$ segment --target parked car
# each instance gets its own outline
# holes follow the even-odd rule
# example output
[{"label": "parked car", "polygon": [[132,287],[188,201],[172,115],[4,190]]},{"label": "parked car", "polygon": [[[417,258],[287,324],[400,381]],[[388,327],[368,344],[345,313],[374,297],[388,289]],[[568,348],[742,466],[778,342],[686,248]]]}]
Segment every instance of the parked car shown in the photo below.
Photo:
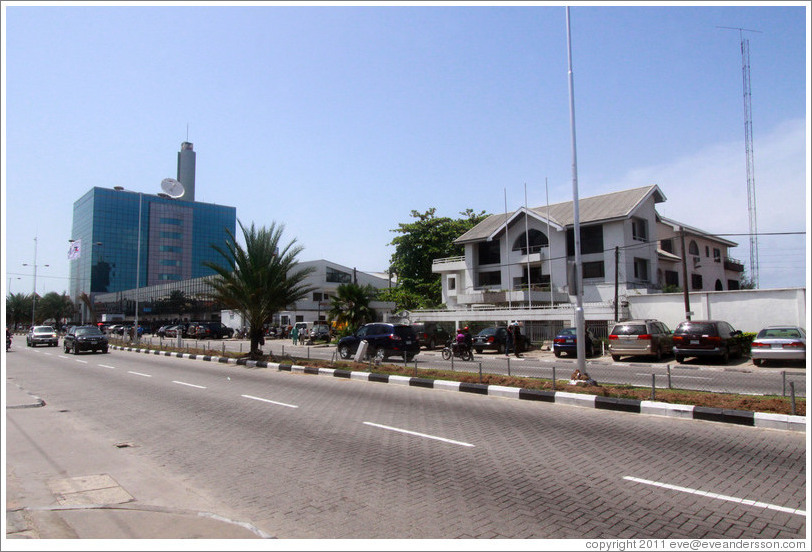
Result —
[{"label": "parked car", "polygon": [[[553,351],[555,356],[558,357],[565,353],[571,356],[577,356],[577,333],[576,328],[565,328],[558,332],[553,341]],[[585,340],[585,357],[593,356],[600,347],[599,341],[590,330],[584,330]]]},{"label": "parked car", "polygon": [[500,354],[505,354],[507,335],[507,328],[504,326],[498,326],[494,327],[489,327],[482,330],[473,338],[473,347],[478,354],[481,354],[483,350],[494,350]]},{"label": "parked car", "polygon": [[164,328],[164,337],[169,338],[175,338],[178,336],[179,326],[177,325],[170,325]]},{"label": "parked car", "polygon": [[663,357],[672,353],[673,343],[671,330],[663,323],[654,319],[646,319],[644,320],[630,320],[615,324],[608,337],[608,344],[609,352],[614,361],[619,361],[622,356],[653,356],[659,361]]},{"label": "parked car", "polygon": [[97,326],[71,326],[63,339],[63,345],[65,353],[72,352],[77,355],[80,351],[88,351],[108,353],[108,338],[99,330]]},{"label": "parked car", "polygon": [[30,347],[34,347],[40,344],[44,344],[50,346],[58,347],[58,336],[56,330],[51,326],[33,326],[29,331],[26,337],[26,345]]},{"label": "parked car", "polygon": [[438,346],[443,346],[451,338],[451,334],[444,328],[435,322],[427,322],[425,323],[416,323],[412,325],[421,346],[425,347],[430,350],[434,349]]},{"label": "parked car", "polygon": [[234,335],[234,330],[220,322],[211,322],[199,323],[195,329],[197,339],[210,338],[217,339],[230,338]]},{"label": "parked car", "polygon": [[704,358],[709,357],[717,359],[726,365],[732,356],[742,356],[742,344],[740,340],[742,332],[733,328],[729,323],[719,320],[700,320],[698,321],[684,321],[677,326],[672,337],[673,341],[673,352],[677,363],[683,363],[687,357],[695,357]]},{"label": "parked car", "polygon": [[343,359],[349,359],[355,354],[362,341],[368,341],[368,354],[380,361],[395,355],[404,357],[408,361],[419,353],[420,347],[416,334],[410,325],[385,323],[371,323],[363,326],[353,334],[342,338],[338,344],[338,354]]},{"label": "parked car", "polygon": [[759,366],[769,361],[780,361],[793,360],[806,361],[806,337],[804,329],[797,326],[768,326],[758,332],[751,345],[751,358],[754,365]]},{"label": "parked car", "polygon": [[330,328],[328,324],[324,323],[320,323],[316,322],[313,326],[310,337],[311,341],[319,341],[321,340],[326,341],[330,341]]}]

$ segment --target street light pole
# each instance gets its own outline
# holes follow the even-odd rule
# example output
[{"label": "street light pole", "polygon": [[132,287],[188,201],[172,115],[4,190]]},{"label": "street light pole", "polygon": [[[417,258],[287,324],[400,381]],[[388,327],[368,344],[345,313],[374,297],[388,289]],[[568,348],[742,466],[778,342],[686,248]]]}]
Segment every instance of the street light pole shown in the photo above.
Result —
[{"label": "street light pole", "polygon": [[[34,238],[35,248],[34,246],[33,282],[32,310],[32,316],[31,327],[35,326],[35,318],[36,298],[37,294],[36,289],[37,265],[37,236]],[[23,266],[30,266],[26,263],[23,263]],[[49,265],[45,263],[44,267],[49,267]]]},{"label": "street light pole", "polygon": [[139,192],[139,205],[138,226],[137,249],[136,276],[135,312],[134,323],[134,338],[137,344],[139,340],[138,325],[138,316],[140,287],[140,260],[141,250],[142,202],[143,193]]}]

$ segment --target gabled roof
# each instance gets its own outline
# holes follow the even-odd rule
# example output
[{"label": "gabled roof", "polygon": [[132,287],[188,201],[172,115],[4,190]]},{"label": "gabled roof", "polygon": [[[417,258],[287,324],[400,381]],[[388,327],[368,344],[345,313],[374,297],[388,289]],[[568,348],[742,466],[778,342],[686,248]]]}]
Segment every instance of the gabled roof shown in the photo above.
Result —
[{"label": "gabled roof", "polygon": [[[628,218],[646,200],[652,196],[656,204],[667,200],[657,185],[644,187],[579,199],[579,224],[587,224]],[[504,228],[506,217],[509,224],[519,215],[524,212],[524,208],[513,212],[492,215],[455,240],[455,244],[493,239]],[[548,219],[547,214],[549,208],[549,223],[559,229],[574,225],[573,201],[568,201],[529,209],[531,216],[545,223]]]},{"label": "gabled roof", "polygon": [[658,221],[669,226],[673,229],[675,235],[678,235],[680,228],[683,228],[687,236],[692,235],[720,243],[730,247],[735,247],[739,244],[715,235],[688,225],[686,225],[675,220],[662,216],[657,213]]}]

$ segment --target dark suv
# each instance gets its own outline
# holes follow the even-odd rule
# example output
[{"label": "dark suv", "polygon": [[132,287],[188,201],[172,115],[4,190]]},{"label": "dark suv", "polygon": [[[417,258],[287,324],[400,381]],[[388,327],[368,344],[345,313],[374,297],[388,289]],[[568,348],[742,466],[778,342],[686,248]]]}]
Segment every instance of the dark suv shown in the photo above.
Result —
[{"label": "dark suv", "polygon": [[673,336],[673,352],[678,363],[682,363],[688,357],[714,357],[727,364],[731,356],[742,356],[742,345],[740,339],[742,332],[733,328],[729,323],[717,320],[704,320],[702,321],[685,321],[680,323],[675,330]]},{"label": "dark suv", "polygon": [[451,337],[449,332],[435,322],[428,322],[424,323],[416,323],[411,325],[417,336],[420,345],[425,347],[430,350],[446,344]]},{"label": "dark suv", "polygon": [[108,353],[108,338],[95,326],[71,326],[67,332],[63,339],[63,344],[65,353],[72,352],[77,355],[80,351],[88,351]]},{"label": "dark suv", "polygon": [[420,352],[420,346],[416,334],[411,326],[403,324],[379,323],[371,323],[363,326],[353,334],[342,338],[338,344],[338,354],[343,359],[349,359],[356,353],[362,341],[368,341],[368,355],[382,361],[390,356],[398,355],[409,361]]},{"label": "dark suv", "polygon": [[[198,322],[193,324],[194,328],[193,335],[196,339],[217,339],[230,338],[233,336],[234,330],[226,326],[221,322]],[[192,330],[190,329],[188,334],[192,335]]]}]

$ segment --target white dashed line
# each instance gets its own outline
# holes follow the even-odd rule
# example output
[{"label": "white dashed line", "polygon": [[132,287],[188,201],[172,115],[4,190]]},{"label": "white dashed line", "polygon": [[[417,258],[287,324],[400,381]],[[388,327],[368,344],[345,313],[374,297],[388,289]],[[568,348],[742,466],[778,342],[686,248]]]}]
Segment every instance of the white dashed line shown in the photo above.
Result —
[{"label": "white dashed line", "polygon": [[242,397],[254,400],[260,401],[277,405],[292,408],[298,408],[298,406],[270,400],[253,396],[247,395],[241,395]]},{"label": "white dashed line", "polygon": [[75,362],[81,363],[88,364],[88,361],[78,359],[74,359]]},{"label": "white dashed line", "polygon": [[97,365],[104,368],[113,369],[115,369],[115,367],[107,365],[101,364]]},{"label": "white dashed line", "polygon": [[198,385],[183,382],[179,381],[174,381],[173,379],[172,383],[174,383],[186,386],[202,389],[206,389],[206,387]]},{"label": "white dashed line", "polygon": [[151,375],[133,371],[128,371],[128,373],[144,377],[152,377]]},{"label": "white dashed line", "polygon": [[441,441],[452,444],[469,447],[474,447],[475,445],[468,443],[453,440],[431,435],[420,433],[398,428],[383,425],[370,422],[362,422],[367,425],[406,434],[412,435],[435,440]]},{"label": "white dashed line", "polygon": [[730,496],[673,485],[629,476],[624,476],[623,479],[639,483],[676,491],[683,492],[736,503],[798,515],[806,516],[806,512],[802,510],[784,507],[762,502]]}]

